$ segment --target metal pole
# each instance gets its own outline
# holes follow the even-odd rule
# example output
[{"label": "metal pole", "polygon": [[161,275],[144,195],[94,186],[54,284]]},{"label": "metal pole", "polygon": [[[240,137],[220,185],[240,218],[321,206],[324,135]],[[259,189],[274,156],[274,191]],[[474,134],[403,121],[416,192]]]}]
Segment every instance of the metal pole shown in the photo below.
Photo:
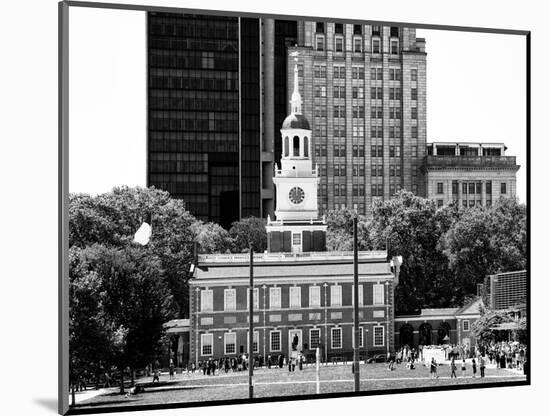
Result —
[{"label": "metal pole", "polygon": [[389,282],[386,281],[386,325],[387,323],[386,334],[387,353],[388,355],[390,351],[389,346],[389,324],[390,320],[389,315]]},{"label": "metal pole", "polygon": [[195,342],[196,346],[195,351],[195,365],[198,370],[198,363],[199,335],[199,294],[200,290],[198,287],[195,289],[196,293],[196,321]]},{"label": "metal pole", "polygon": [[263,358],[265,364],[267,359],[266,354],[266,285],[262,285],[263,291]]},{"label": "metal pole", "polygon": [[354,291],[354,297],[353,301],[354,309],[354,323],[353,356],[354,379],[355,383],[355,390],[356,392],[360,391],[359,349],[359,309],[358,304],[359,306],[358,261],[358,249],[357,226],[358,220],[356,215],[353,220],[353,251],[354,255],[353,257]]},{"label": "metal pole", "polygon": [[325,355],[325,365],[329,364],[328,363],[328,340],[327,313],[327,283],[326,283],[322,286],[324,286],[324,297],[325,317]]},{"label": "metal pole", "polygon": [[318,346],[316,349],[316,394],[320,394],[320,351]]},{"label": "metal pole", "polygon": [[254,358],[253,357],[253,341],[254,337],[253,326],[253,299],[254,295],[253,290],[253,258],[254,252],[252,246],[250,246],[250,271],[249,294],[249,346],[248,350],[249,352],[248,356],[249,378],[249,397],[251,400],[254,396],[253,377]]}]

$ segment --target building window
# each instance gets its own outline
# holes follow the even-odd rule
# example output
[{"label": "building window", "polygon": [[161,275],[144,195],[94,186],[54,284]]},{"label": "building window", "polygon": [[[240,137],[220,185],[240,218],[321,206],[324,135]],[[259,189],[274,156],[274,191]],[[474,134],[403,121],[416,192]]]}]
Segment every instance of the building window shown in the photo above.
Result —
[{"label": "building window", "polygon": [[[359,327],[359,343],[358,347],[361,348],[365,347],[364,346],[363,342],[363,327]],[[351,328],[352,334],[352,348],[355,344],[355,331],[353,327]]]},{"label": "building window", "polygon": [[212,311],[213,309],[213,292],[210,288],[210,290],[206,289],[201,291],[201,312],[205,312]]},{"label": "building window", "polygon": [[401,78],[401,70],[398,68],[390,68],[389,71],[389,79],[392,81],[399,81]]},{"label": "building window", "polygon": [[439,194],[443,194],[443,183],[437,183],[437,193]]},{"label": "building window", "polygon": [[355,37],[357,38],[354,38],[354,52],[358,53],[362,52],[362,40],[363,39]]},{"label": "building window", "polygon": [[340,328],[331,328],[331,348],[334,349],[341,349],[342,347],[342,329]]},{"label": "building window", "polygon": [[341,23],[335,23],[335,33],[338,34],[343,34],[344,32],[343,24]]},{"label": "building window", "polygon": [[358,24],[354,24],[353,27],[353,34],[356,35],[361,35],[362,33],[362,25]]},{"label": "building window", "polygon": [[281,331],[275,330],[271,331],[270,332],[270,351],[273,352],[277,352],[281,351]]},{"label": "building window", "polygon": [[382,99],[383,97],[383,92],[382,87],[372,87],[371,90],[371,99]]},{"label": "building window", "polygon": [[281,288],[279,287],[271,287],[270,290],[270,309],[280,309],[281,307]]},{"label": "building window", "polygon": [[321,305],[320,286],[310,286],[309,289],[309,306],[312,307],[320,307]]},{"label": "building window", "polygon": [[[361,285],[358,285],[359,289],[358,296],[359,301],[358,304],[359,306],[363,306],[363,297],[364,293],[363,289],[363,285],[359,284]],[[351,289],[352,287],[352,300],[351,304],[353,305],[354,293],[354,287],[355,287],[352,283]]]},{"label": "building window", "polygon": [[295,246],[301,246],[301,234],[299,233],[293,233],[292,236],[292,245]]},{"label": "building window", "polygon": [[206,356],[212,356],[213,354],[213,334],[201,334],[201,355]]},{"label": "building window", "polygon": [[316,22],[316,33],[325,33],[325,23],[323,22]]},{"label": "building window", "polygon": [[418,98],[418,92],[417,88],[411,88],[411,100],[417,100]]},{"label": "building window", "polygon": [[438,199],[437,202],[437,206],[438,208],[443,207],[444,203],[445,202],[441,199]]},{"label": "building window", "polygon": [[[259,310],[259,290],[258,288],[254,288],[253,291],[253,309],[255,310]],[[249,309],[250,297],[250,292],[248,287],[246,290],[247,296],[247,300],[246,307],[247,311]]]},{"label": "building window", "polygon": [[376,305],[383,305],[384,303],[384,285],[382,284],[377,284],[373,285],[373,304]]},{"label": "building window", "polygon": [[343,50],[343,37],[337,36],[339,37],[335,37],[335,51],[338,52],[342,52]]},{"label": "building window", "polygon": [[501,189],[500,193],[502,194],[506,194],[507,192],[507,185],[504,181],[502,184],[501,182]]},{"label": "building window", "polygon": [[486,184],[486,193],[487,195],[491,195],[492,193],[492,185],[491,181],[487,181]]},{"label": "building window", "polygon": [[234,354],[236,353],[236,333],[232,332],[230,333],[225,333],[224,336],[224,353],[225,355]]},{"label": "building window", "polygon": [[224,311],[232,311],[236,310],[236,289],[224,289]]},{"label": "building window", "polygon": [[310,349],[314,349],[320,346],[320,329],[310,329],[309,333],[310,335]]},{"label": "building window", "polygon": [[[352,68],[352,79],[364,79],[364,67],[360,67],[354,66]],[[361,96],[360,98],[362,98]]]},{"label": "building window", "polygon": [[417,69],[411,69],[411,81],[417,81],[417,76],[418,72]]},{"label": "building window", "polygon": [[390,48],[391,54],[395,55],[398,54],[398,47],[399,43],[398,40],[391,40],[390,44]]},{"label": "building window", "polygon": [[382,68],[378,68],[375,67],[371,68],[371,80],[382,80],[383,76],[383,72]]},{"label": "building window", "polygon": [[341,306],[342,304],[342,286],[338,285],[334,285],[330,287],[331,304],[330,302],[331,307],[332,306]]},{"label": "building window", "polygon": [[463,327],[463,331],[469,331],[470,329],[470,324],[469,320],[464,320],[462,321]]},{"label": "building window", "polygon": [[372,53],[376,54],[380,53],[380,45],[381,43],[380,38],[376,37],[377,38],[372,38]]},{"label": "building window", "polygon": [[[259,333],[258,331],[254,331],[253,336],[253,353],[258,353],[259,351]],[[249,333],[251,332],[247,331],[246,340],[246,351],[248,352]]]},{"label": "building window", "polygon": [[324,36],[317,36],[316,39],[316,50],[319,51],[323,51],[324,49],[324,42],[325,44]]},{"label": "building window", "polygon": [[383,347],[384,345],[384,330],[385,330],[384,326],[374,326],[373,329],[373,346],[378,347]]},{"label": "building window", "polygon": [[390,27],[390,37],[393,37],[398,38],[399,36],[399,28],[397,27]]},{"label": "building window", "polygon": [[418,138],[418,126],[411,126],[411,137],[414,138]]},{"label": "building window", "polygon": [[290,307],[293,308],[301,308],[301,288],[298,286],[294,286],[289,288],[290,292]]},{"label": "building window", "polygon": [[412,107],[411,110],[411,119],[417,119],[418,117],[418,112],[417,107]]},{"label": "building window", "polygon": [[457,195],[458,193],[458,182],[454,181],[452,183],[452,193],[453,195]]}]

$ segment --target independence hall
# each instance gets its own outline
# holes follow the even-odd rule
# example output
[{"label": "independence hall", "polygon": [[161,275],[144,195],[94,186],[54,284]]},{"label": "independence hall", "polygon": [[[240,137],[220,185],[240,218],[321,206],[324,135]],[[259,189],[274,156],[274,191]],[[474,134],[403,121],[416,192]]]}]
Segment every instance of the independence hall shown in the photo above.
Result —
[{"label": "independence hall", "polygon": [[[350,358],[353,354],[353,252],[326,252],[326,220],[318,217],[318,200],[319,171],[311,161],[312,133],[308,120],[302,113],[302,102],[298,87],[298,67],[296,61],[294,69],[295,80],[291,103],[291,113],[284,121],[281,129],[282,151],[281,165],[275,167],[273,180],[276,186],[276,219],[267,218],[268,251],[253,255],[253,355],[265,357],[291,356],[292,344],[307,357],[315,354],[315,349],[319,347],[324,360]],[[190,285],[190,361],[198,361],[248,353],[250,253],[199,255]],[[360,357],[394,350],[394,289],[398,282],[398,269],[394,270],[386,251],[358,252],[359,341]]]}]

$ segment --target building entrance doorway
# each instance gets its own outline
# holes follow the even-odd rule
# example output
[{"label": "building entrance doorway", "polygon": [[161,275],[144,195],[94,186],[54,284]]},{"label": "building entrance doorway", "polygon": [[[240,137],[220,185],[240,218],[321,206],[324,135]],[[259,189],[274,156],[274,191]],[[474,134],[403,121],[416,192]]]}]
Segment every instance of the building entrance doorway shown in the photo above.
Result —
[{"label": "building entrance doorway", "polygon": [[290,358],[295,358],[299,355],[297,354],[302,351],[302,329],[290,329],[288,333],[288,349]]}]

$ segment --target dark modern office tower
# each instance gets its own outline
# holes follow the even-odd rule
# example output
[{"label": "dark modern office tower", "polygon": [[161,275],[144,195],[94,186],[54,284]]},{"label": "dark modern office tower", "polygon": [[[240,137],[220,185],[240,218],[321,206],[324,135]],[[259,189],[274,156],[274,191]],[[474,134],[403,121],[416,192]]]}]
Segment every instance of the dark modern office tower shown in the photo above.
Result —
[{"label": "dark modern office tower", "polygon": [[261,215],[261,133],[260,24],[259,19],[179,14],[148,13],[148,185],[168,191],[174,197],[183,198],[189,211],[199,219],[217,222],[226,227],[239,218]]},{"label": "dark modern office tower", "polygon": [[[424,39],[417,38],[414,28],[351,24],[317,21],[298,22],[298,48],[290,48],[287,59],[291,61],[290,52],[298,52],[300,90],[302,94],[304,114],[312,124],[314,162],[319,165],[321,181],[319,195],[321,212],[341,207],[356,208],[362,214],[367,212],[375,198],[387,199],[403,188],[426,197],[425,177],[422,169],[426,143],[426,56]],[[287,72],[287,93],[289,98],[293,89],[293,75],[290,68]]]}]

